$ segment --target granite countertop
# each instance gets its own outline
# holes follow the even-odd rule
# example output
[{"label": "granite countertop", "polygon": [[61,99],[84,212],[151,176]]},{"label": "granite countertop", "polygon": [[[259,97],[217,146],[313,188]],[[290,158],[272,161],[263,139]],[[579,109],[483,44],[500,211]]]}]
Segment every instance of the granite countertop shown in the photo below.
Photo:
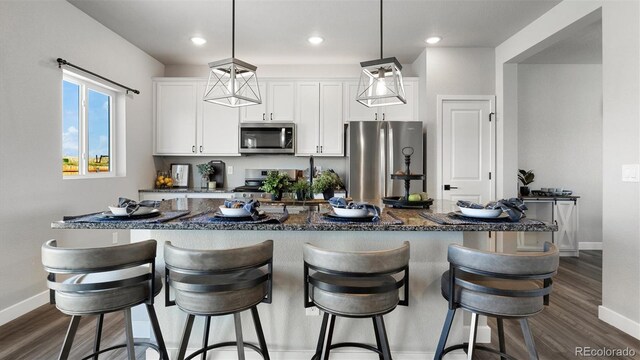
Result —
[{"label": "granite countertop", "polygon": [[[162,230],[255,230],[316,231],[534,231],[538,232],[547,231],[557,231],[557,226],[544,223],[487,223],[468,225],[441,225],[421,217],[420,213],[426,211],[437,213],[446,213],[453,209],[451,202],[437,201],[430,210],[418,209],[404,209],[384,208],[383,212],[398,220],[402,220],[402,225],[364,223],[315,223],[310,220],[317,211],[318,206],[306,207],[290,207],[289,216],[285,223],[273,224],[238,223],[194,222],[188,219],[204,213],[213,211],[223,204],[223,200],[217,199],[175,199],[162,202],[159,209],[163,212],[182,210],[190,210],[189,214],[184,217],[160,223],[155,222],[123,221],[102,221],[80,222],[58,221],[51,224],[53,229],[139,229]],[[264,204],[261,208],[273,215],[282,214],[282,206],[268,206]],[[328,212],[328,205],[320,205],[319,212]]]},{"label": "granite countertop", "polygon": [[180,193],[184,192],[195,193],[232,193],[234,188],[220,188],[212,189],[204,188],[196,187],[198,188],[175,187],[171,188],[162,188],[142,189],[138,190],[139,194],[141,192],[170,193]]}]

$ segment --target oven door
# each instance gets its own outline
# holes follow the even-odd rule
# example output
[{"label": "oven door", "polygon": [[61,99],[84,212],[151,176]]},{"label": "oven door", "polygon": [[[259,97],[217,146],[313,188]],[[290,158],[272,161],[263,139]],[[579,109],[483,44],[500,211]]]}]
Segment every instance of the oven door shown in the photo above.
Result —
[{"label": "oven door", "polygon": [[295,124],[289,123],[246,123],[240,124],[239,139],[239,152],[245,154],[292,154],[296,151],[294,147],[295,141]]}]

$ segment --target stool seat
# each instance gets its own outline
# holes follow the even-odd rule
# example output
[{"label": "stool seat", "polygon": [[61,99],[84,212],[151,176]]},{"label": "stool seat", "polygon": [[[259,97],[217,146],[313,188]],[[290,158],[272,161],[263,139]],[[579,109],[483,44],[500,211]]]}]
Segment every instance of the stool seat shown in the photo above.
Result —
[{"label": "stool seat", "polygon": [[[149,286],[143,282],[132,286],[105,290],[64,292],[66,291],[55,291],[56,307],[62,312],[68,315],[91,315],[116,311],[137,305],[146,301],[149,297]],[[91,284],[121,280],[138,276],[143,275],[149,272],[148,266],[140,266],[132,268],[103,272],[75,275],[63,281],[62,284]],[[154,296],[158,295],[162,288],[162,274],[156,271],[155,276],[155,281]]]},{"label": "stool seat", "polygon": [[[462,307],[485,315],[515,318],[531,316],[540,312],[544,309],[544,302],[542,297],[509,297],[473,291],[456,285],[455,300]],[[496,289],[507,290],[533,290],[540,289],[538,282],[531,280],[527,281],[492,278],[465,273],[461,273],[457,278],[463,280],[479,285]],[[449,282],[449,271],[446,271],[441,278],[441,292],[444,298],[449,300],[450,287]]]},{"label": "stool seat", "polygon": [[[241,289],[214,292],[210,291],[192,291],[180,289],[179,285],[174,288],[176,305],[182,310],[188,313],[203,315],[219,315],[242,311],[249,309],[263,301],[269,290],[267,282],[261,282],[254,286]],[[226,274],[206,275],[176,275],[173,279],[182,284],[197,284],[207,286],[215,285],[220,286],[231,286],[234,284],[256,282],[268,273],[259,269],[252,269],[247,271]]]},{"label": "stool seat", "polygon": [[[387,313],[393,310],[399,303],[399,292],[395,286],[396,280],[391,276],[361,277],[353,277],[334,275],[317,272],[310,276],[311,280],[314,285],[310,285],[309,290],[309,296],[316,306],[327,312],[342,316],[357,317],[368,317]],[[358,289],[352,293],[330,291],[328,290],[335,286]],[[389,291],[373,293],[374,289],[389,288]]]}]

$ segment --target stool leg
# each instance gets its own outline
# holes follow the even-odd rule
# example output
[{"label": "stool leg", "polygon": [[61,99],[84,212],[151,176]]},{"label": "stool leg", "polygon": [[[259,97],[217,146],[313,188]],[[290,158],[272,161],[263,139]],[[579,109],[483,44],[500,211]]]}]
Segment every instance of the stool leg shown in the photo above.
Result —
[{"label": "stool leg", "polygon": [[321,358],[322,352],[324,345],[324,339],[326,335],[326,330],[329,317],[329,314],[325,312],[323,316],[323,319],[316,349],[316,353],[315,354],[312,358],[312,360],[320,360]]},{"label": "stool leg", "polygon": [[[203,348],[205,348],[205,350],[208,345],[208,343],[210,328],[211,317],[206,315],[205,320],[204,330],[203,339]],[[206,350],[202,353],[201,358],[202,360],[206,360],[206,355],[207,351]]]},{"label": "stool leg", "polygon": [[379,360],[383,360],[382,351],[380,340],[380,336],[377,328],[375,319],[372,317],[374,331],[376,342],[377,348],[380,352],[379,356]]},{"label": "stool leg", "polygon": [[[506,349],[504,335],[504,330],[503,319],[501,318],[497,318],[497,326],[498,330],[499,346],[500,352],[505,353],[506,353]],[[506,360],[506,358],[501,356],[501,360]]]},{"label": "stool leg", "polygon": [[[100,348],[101,337],[102,329],[103,324],[104,314],[100,314],[97,318],[96,327],[96,332],[94,342],[94,353],[95,353],[99,352]],[[98,360],[100,355],[96,354],[95,354],[93,358],[94,360]]]},{"label": "stool leg", "polygon": [[132,321],[131,312],[131,308],[124,309],[125,319],[125,328],[126,340],[128,360],[135,360],[135,353],[133,336]]},{"label": "stool leg", "polygon": [[69,356],[74,338],[81,318],[81,316],[72,316],[71,321],[68,328],[67,333],[64,340],[62,349],[60,354],[58,358],[60,360],[67,360]]},{"label": "stool leg", "polygon": [[236,338],[236,342],[238,355],[238,360],[245,360],[244,346],[242,332],[240,313],[238,312],[237,312],[233,314],[234,318]]},{"label": "stool leg", "polygon": [[470,327],[470,335],[467,354],[468,356],[468,360],[472,360],[477,335],[478,315],[477,313],[472,313],[472,315]]},{"label": "stool leg", "polygon": [[374,317],[374,320],[378,329],[378,334],[379,332],[383,358],[385,360],[391,360],[391,354],[387,336],[383,319],[384,318],[380,315]]},{"label": "stool leg", "polygon": [[161,331],[155,310],[154,305],[146,304],[147,311],[152,327],[157,344],[160,351],[161,360],[169,360],[169,358],[164,340]]},{"label": "stool leg", "polygon": [[519,320],[527,348],[529,355],[530,360],[538,360],[538,355],[535,346],[534,340],[526,318],[523,318]]},{"label": "stool leg", "polygon": [[256,306],[251,308],[254,325],[258,339],[261,351],[262,351],[263,360],[270,360],[270,358],[260,320],[258,311]]},{"label": "stool leg", "polygon": [[334,327],[335,325],[336,315],[331,314],[330,316],[329,325],[329,329],[326,337],[326,341],[324,355],[323,360],[328,360],[329,358],[331,346]]},{"label": "stool leg", "polygon": [[183,334],[179,350],[177,357],[177,360],[184,360],[193,324],[195,316],[190,314],[188,314],[183,332]]},{"label": "stool leg", "polygon": [[455,315],[456,309],[449,309],[447,315],[437,347],[434,359],[439,360],[442,358],[448,337],[452,324]]}]

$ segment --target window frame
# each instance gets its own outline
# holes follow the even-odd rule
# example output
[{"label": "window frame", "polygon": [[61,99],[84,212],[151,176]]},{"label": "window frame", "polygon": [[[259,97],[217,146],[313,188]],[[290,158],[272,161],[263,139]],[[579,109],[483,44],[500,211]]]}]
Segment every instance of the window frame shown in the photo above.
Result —
[{"label": "window frame", "polygon": [[[64,69],[61,84],[63,87],[65,81],[73,84],[79,86],[78,131],[78,174],[74,175],[66,175],[62,174],[62,179],[89,179],[117,177],[117,150],[116,146],[118,142],[116,138],[117,134],[118,112],[117,104],[121,92],[100,82]],[[89,139],[88,112],[87,99],[90,90],[110,97],[109,106],[109,171],[93,172],[89,172]],[[64,157],[64,152],[61,145],[61,156]],[[64,117],[64,105],[61,114]],[[65,121],[61,116],[61,125]],[[61,134],[66,130],[63,128]],[[63,99],[61,104],[65,104]]]}]

